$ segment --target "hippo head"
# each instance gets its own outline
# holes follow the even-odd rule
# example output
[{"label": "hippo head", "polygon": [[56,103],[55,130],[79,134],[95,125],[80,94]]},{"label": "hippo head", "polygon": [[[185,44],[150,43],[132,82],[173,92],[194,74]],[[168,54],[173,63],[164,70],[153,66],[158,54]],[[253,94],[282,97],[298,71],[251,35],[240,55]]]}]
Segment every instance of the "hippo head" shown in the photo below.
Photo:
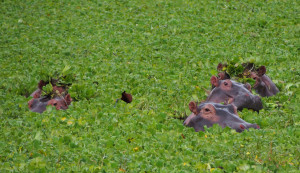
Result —
[{"label": "hippo head", "polygon": [[275,95],[279,92],[278,88],[276,86],[270,78],[265,74],[266,72],[266,67],[264,66],[262,66],[258,68],[256,72],[252,72],[250,73],[250,77],[256,81],[256,82],[253,87],[258,94],[263,97],[267,97]]},{"label": "hippo head", "polygon": [[219,103],[223,102],[226,104],[233,104],[238,108],[236,109],[241,110],[244,108],[252,109],[256,111],[258,111],[263,108],[261,100],[259,96],[256,96],[252,94],[250,84],[242,84],[228,79],[224,80],[220,80],[220,79],[212,75],[211,80],[211,84],[216,87],[210,92],[210,94],[206,101],[208,102],[212,102]]},{"label": "hippo head", "polygon": [[224,105],[217,103],[207,102],[201,103],[198,107],[195,102],[190,102],[189,105],[189,109],[191,110],[192,114],[184,121],[184,125],[186,125],[195,129],[195,131],[204,131],[204,126],[210,127],[214,124],[218,124],[223,128],[228,126],[229,127],[236,130],[237,132],[241,132],[245,130],[246,129],[252,128],[259,129],[259,126],[255,124],[251,124],[245,121],[238,116],[237,112],[237,108],[233,105],[229,104],[230,105]]}]

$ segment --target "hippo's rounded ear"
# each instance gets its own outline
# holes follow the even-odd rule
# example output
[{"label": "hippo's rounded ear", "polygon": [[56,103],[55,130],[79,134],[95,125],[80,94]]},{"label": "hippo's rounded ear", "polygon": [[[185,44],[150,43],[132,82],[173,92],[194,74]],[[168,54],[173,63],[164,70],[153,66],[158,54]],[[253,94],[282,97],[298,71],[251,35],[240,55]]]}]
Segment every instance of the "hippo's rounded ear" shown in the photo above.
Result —
[{"label": "hippo's rounded ear", "polygon": [[219,63],[217,67],[218,72],[219,71],[222,71],[223,67],[223,64],[221,63]]},{"label": "hippo's rounded ear", "polygon": [[193,112],[196,116],[199,112],[197,109],[197,104],[193,101],[192,100],[189,104],[189,108],[191,112]]},{"label": "hippo's rounded ear", "polygon": [[222,80],[230,79],[230,78],[229,74],[225,72],[222,72],[218,74],[219,78],[217,79]]},{"label": "hippo's rounded ear", "polygon": [[264,66],[262,66],[258,68],[257,73],[259,76],[263,76],[266,72],[266,67]]},{"label": "hippo's rounded ear", "polygon": [[46,86],[46,82],[43,81],[43,80],[40,80],[39,84],[38,82],[38,88],[42,90],[44,85],[45,86]]},{"label": "hippo's rounded ear", "polygon": [[249,83],[245,83],[244,86],[244,87],[250,91],[252,94],[251,85]]},{"label": "hippo's rounded ear", "polygon": [[236,106],[232,104],[234,114],[238,115],[239,116],[237,112],[237,107]]},{"label": "hippo's rounded ear", "polygon": [[72,101],[72,97],[71,99],[70,94],[68,94],[65,96],[65,100],[68,106],[69,105],[70,105]]},{"label": "hippo's rounded ear", "polygon": [[222,73],[218,73],[219,78],[220,80],[224,80],[225,78],[225,72],[220,72]]},{"label": "hippo's rounded ear", "polygon": [[220,86],[219,85],[219,81],[217,77],[216,76],[212,76],[210,80],[212,85],[216,87]]}]

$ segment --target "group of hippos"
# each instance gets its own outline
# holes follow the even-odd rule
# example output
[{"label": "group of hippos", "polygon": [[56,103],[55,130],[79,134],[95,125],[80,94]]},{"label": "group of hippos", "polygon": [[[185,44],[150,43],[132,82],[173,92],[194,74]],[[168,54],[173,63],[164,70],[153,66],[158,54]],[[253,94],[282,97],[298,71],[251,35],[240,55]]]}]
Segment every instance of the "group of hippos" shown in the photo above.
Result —
[{"label": "group of hippos", "polygon": [[[260,127],[256,124],[252,124],[245,121],[238,116],[237,111],[240,111],[245,108],[253,110],[259,112],[263,107],[262,102],[260,97],[267,97],[272,96],[279,92],[278,88],[266,74],[266,66],[262,66],[257,69],[249,72],[249,76],[256,81],[253,87],[248,83],[244,84],[231,80],[229,75],[224,72],[219,73],[218,77],[212,76],[210,80],[213,88],[210,93],[207,99],[203,102],[198,105],[193,101],[189,103],[189,108],[192,113],[184,120],[184,125],[192,127],[197,131],[204,131],[204,126],[210,127],[214,124],[218,124],[222,127],[229,127],[236,130],[237,132],[241,132],[245,130],[250,128],[259,129]],[[254,95],[253,96],[251,88],[255,89],[255,91],[261,96]]]},{"label": "group of hippos", "polygon": [[[197,131],[204,131],[204,126],[210,127],[214,124],[218,124],[222,127],[229,127],[236,130],[238,133],[250,128],[259,129],[260,127],[256,124],[252,124],[245,121],[238,116],[237,111],[240,111],[245,108],[259,112],[258,111],[263,108],[262,102],[260,97],[267,97],[272,96],[279,92],[278,88],[266,74],[266,69],[264,65],[256,69],[249,72],[249,77],[256,81],[253,87],[248,83],[244,84],[231,80],[229,75],[225,72],[218,73],[218,77],[214,76],[211,77],[210,81],[212,85],[212,89],[207,99],[199,104],[193,101],[189,102],[189,108],[192,113],[184,120],[184,125],[192,127]],[[46,81],[41,80],[38,85],[38,89],[31,94],[33,98],[28,102],[28,106],[31,111],[41,113],[46,110],[47,105],[50,105],[54,107],[58,110],[63,109],[63,110],[68,108],[72,101],[70,94],[68,94],[68,86],[59,84],[57,80],[51,79],[50,81]],[[128,103],[132,102],[132,96],[124,91],[120,99]],[[52,92],[47,94],[43,94],[43,87],[51,83],[52,88]],[[254,95],[253,96],[251,88],[252,88],[261,96]]]}]

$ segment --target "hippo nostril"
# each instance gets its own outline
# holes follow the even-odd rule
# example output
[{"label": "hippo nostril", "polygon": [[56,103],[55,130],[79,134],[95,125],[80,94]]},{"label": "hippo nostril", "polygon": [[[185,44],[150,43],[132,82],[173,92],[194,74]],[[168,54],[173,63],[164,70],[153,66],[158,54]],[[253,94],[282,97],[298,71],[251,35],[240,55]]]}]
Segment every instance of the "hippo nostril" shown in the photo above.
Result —
[{"label": "hippo nostril", "polygon": [[241,124],[240,123],[240,127],[241,129],[245,129],[245,126]]}]

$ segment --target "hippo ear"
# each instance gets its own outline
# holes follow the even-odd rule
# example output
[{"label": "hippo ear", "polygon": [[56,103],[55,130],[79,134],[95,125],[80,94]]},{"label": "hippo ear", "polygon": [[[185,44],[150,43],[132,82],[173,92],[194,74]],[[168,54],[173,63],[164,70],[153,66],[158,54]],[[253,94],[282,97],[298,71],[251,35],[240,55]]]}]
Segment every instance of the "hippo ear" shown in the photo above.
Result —
[{"label": "hippo ear", "polygon": [[222,72],[218,74],[220,80],[224,80],[225,78],[225,72]]},{"label": "hippo ear", "polygon": [[212,76],[210,80],[212,85],[216,87],[220,86],[219,85],[219,81],[217,77],[216,76]]},{"label": "hippo ear", "polygon": [[44,85],[45,87],[46,85],[46,84],[43,80],[39,80],[41,81],[38,83],[38,88],[42,90]]},{"label": "hippo ear", "polygon": [[233,113],[239,116],[237,112],[237,107],[236,106],[232,104]]},{"label": "hippo ear", "polygon": [[231,113],[236,114],[238,116],[239,116],[237,112],[237,107],[233,104],[227,104],[226,106],[228,111]]},{"label": "hippo ear", "polygon": [[220,80],[230,79],[230,78],[229,74],[225,72],[222,72],[218,74]]},{"label": "hippo ear", "polygon": [[219,63],[217,67],[218,72],[219,71],[222,71],[223,67],[223,64],[221,63]]},{"label": "hippo ear", "polygon": [[191,112],[193,112],[196,116],[199,112],[197,109],[197,104],[193,101],[192,100],[189,104],[189,108]]},{"label": "hippo ear", "polygon": [[252,94],[251,85],[249,83],[245,83],[244,86],[244,87],[250,91]]},{"label": "hippo ear", "polygon": [[65,100],[68,106],[69,105],[70,105],[72,101],[72,97],[71,99],[70,94],[68,94],[65,96]]},{"label": "hippo ear", "polygon": [[262,66],[258,68],[257,72],[260,77],[264,75],[266,72],[266,67],[264,66]]}]

